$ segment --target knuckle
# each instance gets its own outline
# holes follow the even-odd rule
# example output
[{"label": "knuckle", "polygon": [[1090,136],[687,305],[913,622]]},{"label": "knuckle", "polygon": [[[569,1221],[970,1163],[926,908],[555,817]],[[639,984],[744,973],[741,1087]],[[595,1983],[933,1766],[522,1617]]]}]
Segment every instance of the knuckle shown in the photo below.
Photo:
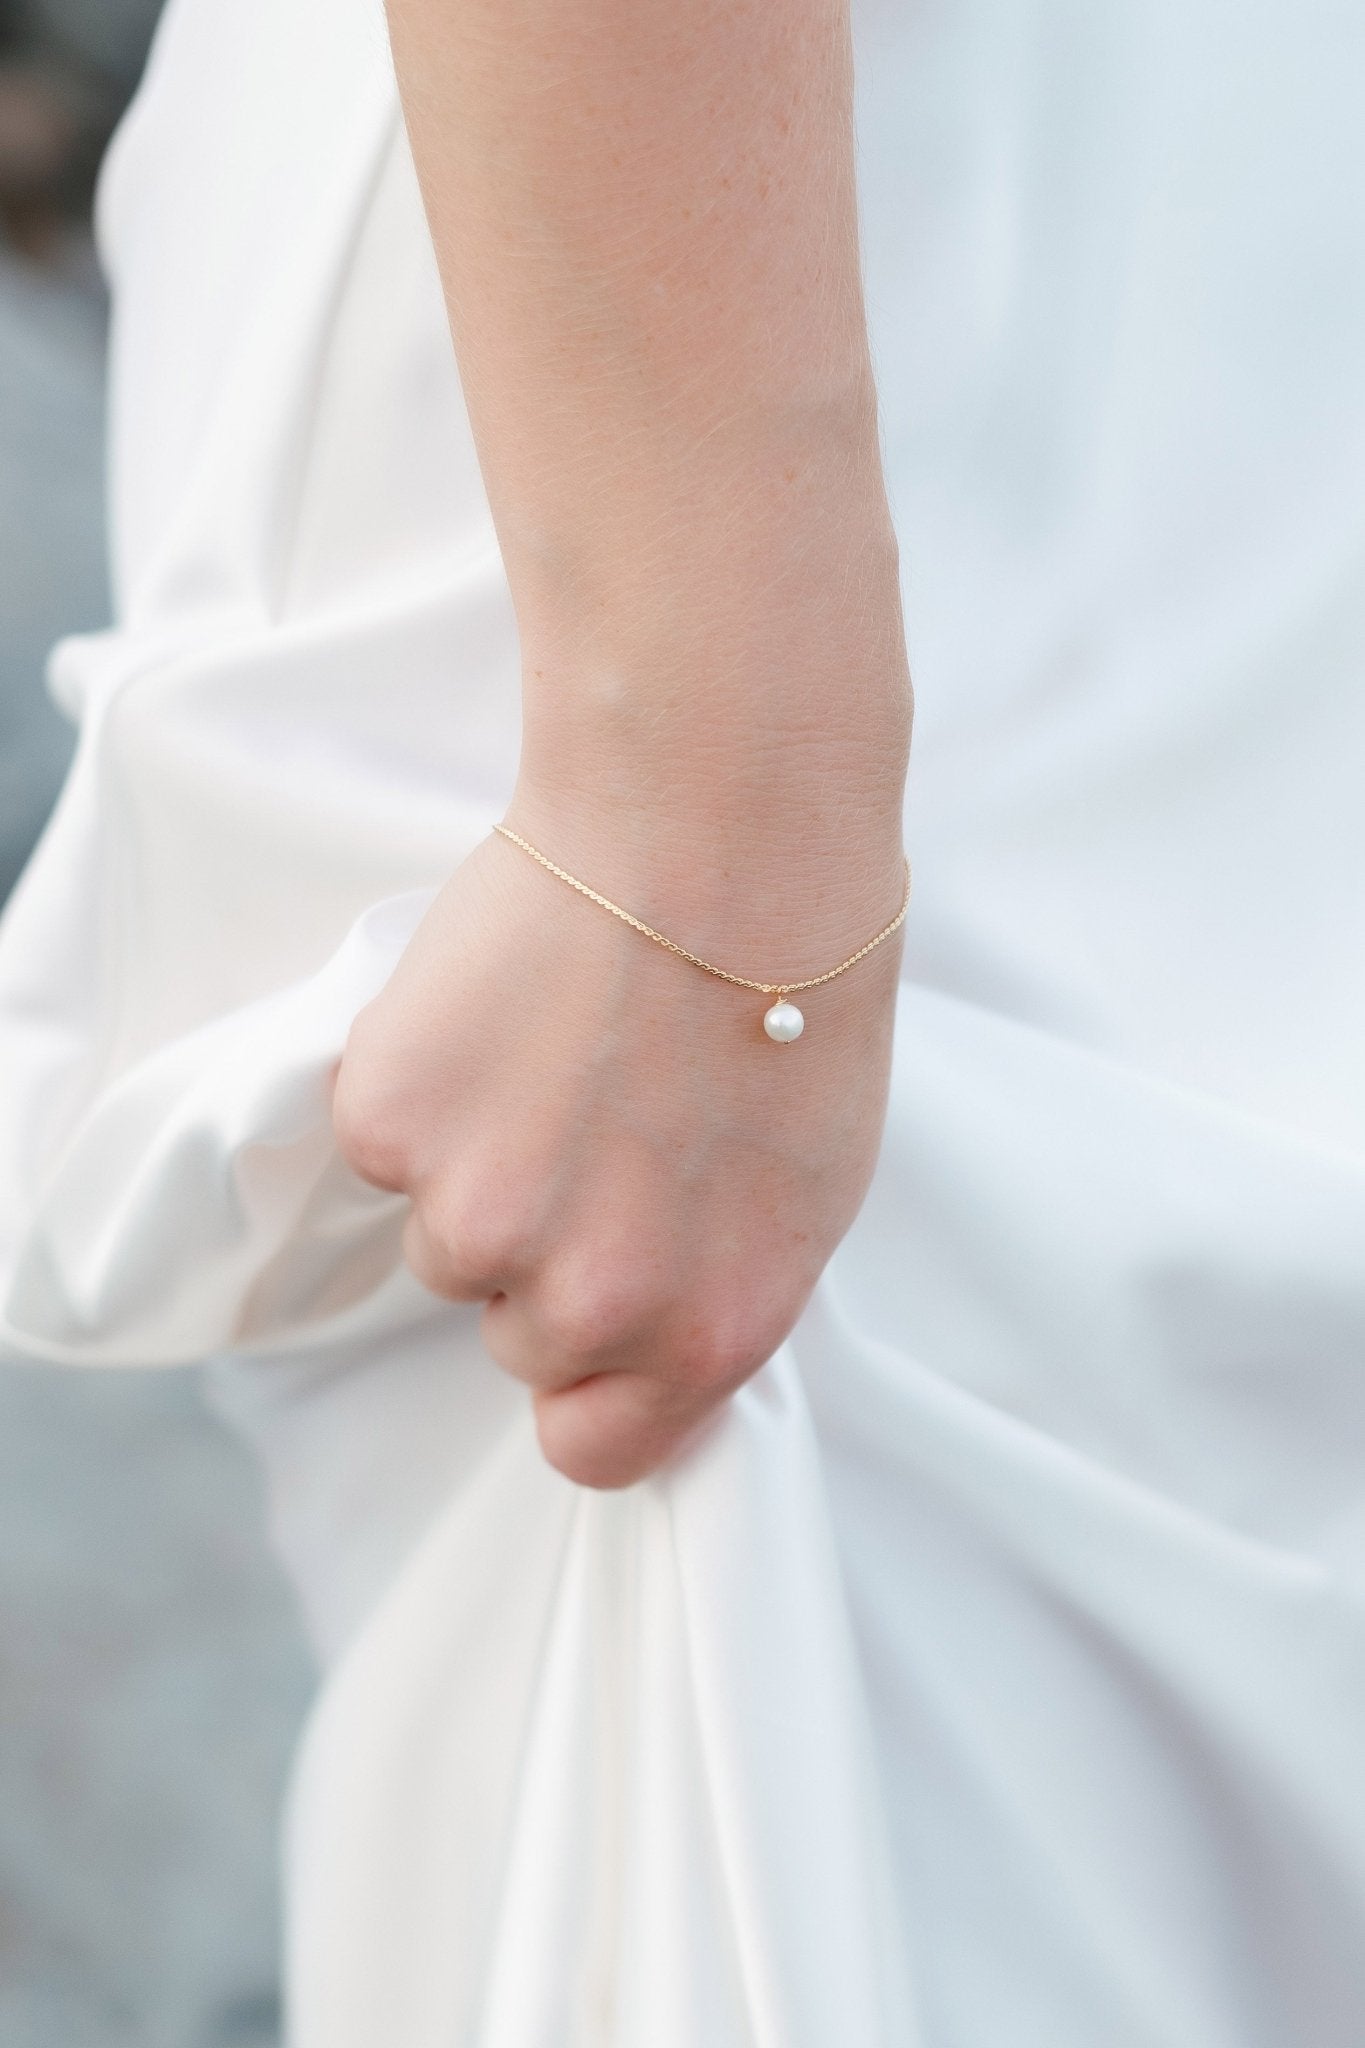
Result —
[{"label": "knuckle", "polygon": [[611,1352],[639,1332],[649,1317],[649,1295],[631,1275],[611,1270],[601,1263],[580,1260],[561,1264],[544,1285],[540,1306],[541,1319],[553,1340],[567,1355],[588,1358]]},{"label": "knuckle", "polygon": [[408,1267],[421,1284],[436,1295],[453,1299],[458,1298],[459,1290],[455,1278],[440,1248],[427,1233],[415,1208],[408,1215],[402,1235],[403,1257]]},{"label": "knuckle", "polygon": [[467,1281],[486,1282],[491,1290],[523,1270],[531,1256],[531,1235],[519,1210],[511,1204],[494,1202],[477,1184],[457,1189],[445,1189],[427,1194],[418,1204],[427,1238],[438,1247],[451,1269]]},{"label": "knuckle", "polygon": [[683,1344],[673,1375],[683,1387],[701,1394],[722,1395],[734,1391],[773,1356],[786,1335],[790,1324],[750,1315],[733,1320],[694,1325]]},{"label": "knuckle", "polygon": [[699,1335],[692,1338],[677,1363],[673,1377],[687,1389],[703,1394],[722,1393],[742,1383],[761,1361],[755,1357],[751,1362],[748,1351],[734,1342]]},{"label": "knuckle", "polygon": [[383,1189],[398,1190],[405,1188],[409,1172],[409,1152],[405,1132],[392,1102],[369,1084],[362,1071],[349,1067],[343,1058],[332,1101],[332,1122],[337,1147],[348,1166],[362,1179]]}]

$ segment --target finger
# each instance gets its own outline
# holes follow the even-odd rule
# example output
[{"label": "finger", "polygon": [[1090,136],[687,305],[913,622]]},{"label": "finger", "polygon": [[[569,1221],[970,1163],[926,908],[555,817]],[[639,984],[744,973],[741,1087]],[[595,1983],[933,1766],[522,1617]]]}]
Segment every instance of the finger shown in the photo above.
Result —
[{"label": "finger", "polygon": [[552,1466],[577,1484],[599,1489],[615,1489],[631,1485],[661,1468],[693,1443],[729,1397],[722,1392],[687,1389],[632,1371],[595,1375],[563,1390],[535,1394],[534,1406],[541,1451]]},{"label": "finger", "polygon": [[443,1230],[437,1233],[421,1210],[414,1205],[405,1223],[402,1240],[404,1258],[417,1279],[433,1293],[451,1301],[474,1302],[488,1301],[519,1280],[519,1270],[514,1259],[491,1248],[477,1246],[471,1238]]},{"label": "finger", "polygon": [[583,1332],[569,1329],[544,1313],[537,1289],[523,1284],[488,1299],[480,1331],[486,1350],[501,1370],[536,1391],[554,1392],[576,1385],[595,1375],[650,1370],[648,1362],[660,1353],[658,1333],[636,1328],[610,1341],[596,1341]]},{"label": "finger", "polygon": [[674,1312],[669,1266],[644,1243],[604,1238],[599,1231],[587,1256],[581,1248],[531,1264],[520,1282],[504,1289],[508,1298],[491,1304],[484,1321],[484,1341],[498,1365],[536,1390],[557,1390],[599,1373],[633,1369],[667,1378],[670,1349],[664,1338]]},{"label": "finger", "polygon": [[595,1368],[553,1338],[522,1296],[502,1293],[488,1299],[481,1325],[481,1336],[486,1350],[501,1370],[536,1391],[554,1392],[579,1383]]}]

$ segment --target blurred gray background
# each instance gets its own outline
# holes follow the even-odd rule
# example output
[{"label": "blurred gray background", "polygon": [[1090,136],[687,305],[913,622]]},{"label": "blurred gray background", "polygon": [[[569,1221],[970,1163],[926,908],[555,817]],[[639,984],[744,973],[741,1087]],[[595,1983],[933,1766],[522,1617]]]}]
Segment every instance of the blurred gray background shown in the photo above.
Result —
[{"label": "blurred gray background", "polygon": [[[254,2048],[277,2040],[277,1823],[284,1773],[312,1682],[295,1614],[266,1546],[259,1479],[244,1451],[206,1413],[195,1374],[83,1372],[0,1366],[0,2048]],[[0,898],[9,890],[51,805],[69,753],[70,733],[43,693],[43,657],[59,634],[100,624],[106,617],[101,464],[104,301],[86,226],[94,175],[107,134],[140,70],[157,0],[0,0]]]}]

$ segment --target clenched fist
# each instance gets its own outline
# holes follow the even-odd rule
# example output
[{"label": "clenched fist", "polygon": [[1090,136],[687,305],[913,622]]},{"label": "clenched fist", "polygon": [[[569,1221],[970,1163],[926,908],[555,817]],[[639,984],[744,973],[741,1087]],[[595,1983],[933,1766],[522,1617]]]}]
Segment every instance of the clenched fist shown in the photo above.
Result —
[{"label": "clenched fist", "polygon": [[[484,1302],[483,1337],[495,1363],[531,1388],[545,1457],[570,1479],[596,1488],[628,1485],[665,1462],[782,1343],[861,1203],[873,1172],[886,1106],[900,933],[843,977],[802,998],[808,1028],[796,1044],[775,1045],[762,1032],[764,999],[708,977],[585,900],[496,834],[480,844],[439,893],[383,991],[356,1018],[337,1076],[332,1114],[342,1155],[366,1181],[411,1197],[404,1251],[419,1280],[446,1299]],[[643,902],[609,886],[610,848],[602,846],[596,871],[573,871],[706,956],[744,973],[821,972],[895,914],[904,874],[880,857],[859,903],[823,924],[817,940],[775,920],[764,958],[727,954],[723,894],[690,929],[668,925],[669,889],[639,877]],[[553,856],[552,821],[508,818]],[[735,918],[735,943],[755,944],[753,919]]]}]

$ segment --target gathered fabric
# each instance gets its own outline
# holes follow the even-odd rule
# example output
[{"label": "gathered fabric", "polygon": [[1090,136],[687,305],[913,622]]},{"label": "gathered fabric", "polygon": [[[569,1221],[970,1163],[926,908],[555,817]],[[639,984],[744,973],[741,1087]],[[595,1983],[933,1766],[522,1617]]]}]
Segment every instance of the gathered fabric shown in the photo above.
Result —
[{"label": "gathered fabric", "polygon": [[1365,1276],[1365,379],[1365,15],[1299,0],[960,1],[859,0],[854,13],[862,239],[888,487],[901,544],[917,712],[904,835],[914,864],[885,1145],[868,1198],[789,1339],[685,1459],[620,1495],[577,1490],[540,1459],[528,1399],[482,1352],[478,1309],[429,1296],[401,1264],[402,1199],[362,1185],[336,1154],[326,1085],[356,1011],[383,985],[441,881],[503,815],[520,741],[517,634],[396,95],[379,0],[170,0],[141,89],[102,168],[97,232],[113,292],[110,496],[116,623],[55,648],[49,682],[80,734],[60,804],[0,926],[0,1346],[60,1366],[202,1364],[215,1404],[263,1458],[275,1535],[323,1665],[285,1814],[289,2048],[1356,2048],[1365,2033]]}]

